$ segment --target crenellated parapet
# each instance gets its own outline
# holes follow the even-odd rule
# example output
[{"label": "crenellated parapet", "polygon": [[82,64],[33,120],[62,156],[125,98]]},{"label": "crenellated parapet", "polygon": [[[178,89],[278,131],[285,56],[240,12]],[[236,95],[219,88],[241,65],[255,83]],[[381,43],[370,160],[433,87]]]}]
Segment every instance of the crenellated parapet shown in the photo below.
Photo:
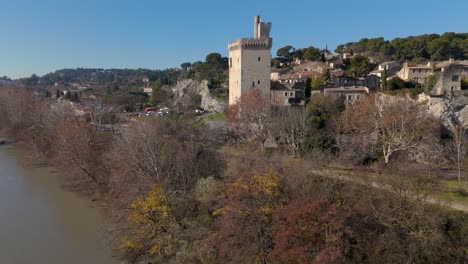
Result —
[{"label": "crenellated parapet", "polygon": [[257,39],[251,38],[242,38],[234,41],[229,42],[228,47],[230,51],[238,49],[271,49],[272,45],[272,39],[270,38]]}]

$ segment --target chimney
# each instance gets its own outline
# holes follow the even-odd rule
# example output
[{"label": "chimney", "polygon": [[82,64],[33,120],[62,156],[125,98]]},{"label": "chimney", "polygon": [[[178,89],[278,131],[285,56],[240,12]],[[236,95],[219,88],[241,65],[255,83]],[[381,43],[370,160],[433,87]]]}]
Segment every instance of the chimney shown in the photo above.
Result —
[{"label": "chimney", "polygon": [[254,21],[254,39],[258,39],[260,38],[259,34],[260,34],[259,30],[260,20],[260,16],[255,16]]}]

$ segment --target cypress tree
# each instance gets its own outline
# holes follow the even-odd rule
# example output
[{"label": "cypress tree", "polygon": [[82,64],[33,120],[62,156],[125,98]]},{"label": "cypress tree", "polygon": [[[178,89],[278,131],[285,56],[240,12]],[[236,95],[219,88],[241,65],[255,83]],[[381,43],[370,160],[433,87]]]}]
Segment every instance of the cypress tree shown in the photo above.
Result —
[{"label": "cypress tree", "polygon": [[387,68],[385,67],[382,73],[381,80],[382,84],[381,87],[384,91],[386,89],[388,84],[387,81],[387,77],[388,73],[387,72]]}]

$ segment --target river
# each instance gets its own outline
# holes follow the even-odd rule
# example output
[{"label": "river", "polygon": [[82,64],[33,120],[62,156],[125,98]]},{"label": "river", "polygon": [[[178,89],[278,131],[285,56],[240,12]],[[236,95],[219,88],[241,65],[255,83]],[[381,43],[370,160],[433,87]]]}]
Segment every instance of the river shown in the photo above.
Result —
[{"label": "river", "polygon": [[114,264],[118,262],[112,258],[110,250],[106,247],[104,238],[105,222],[103,217],[96,208],[92,208],[90,202],[60,188],[58,176],[53,168],[41,166],[22,166],[18,159],[20,152],[14,145],[1,145],[0,150],[0,264],[7,264]]}]

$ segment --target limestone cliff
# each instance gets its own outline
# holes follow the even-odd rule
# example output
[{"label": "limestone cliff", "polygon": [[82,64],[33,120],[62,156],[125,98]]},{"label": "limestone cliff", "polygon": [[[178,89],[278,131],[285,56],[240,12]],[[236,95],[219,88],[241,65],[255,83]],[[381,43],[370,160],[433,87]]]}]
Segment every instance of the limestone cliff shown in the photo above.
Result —
[{"label": "limestone cliff", "polygon": [[419,95],[418,101],[424,103],[428,104],[428,110],[437,118],[441,119],[444,125],[448,125],[447,124],[449,117],[456,119],[456,121],[461,123],[466,128],[468,128],[468,98],[465,94],[461,93],[454,92],[443,97],[430,97],[424,94]]},{"label": "limestone cliff", "polygon": [[227,108],[227,102],[218,99],[213,96],[209,90],[207,81],[199,82],[191,79],[179,80],[176,85],[170,87],[172,94],[173,94],[174,104],[189,104],[194,103],[208,111],[215,112],[224,112]]}]

